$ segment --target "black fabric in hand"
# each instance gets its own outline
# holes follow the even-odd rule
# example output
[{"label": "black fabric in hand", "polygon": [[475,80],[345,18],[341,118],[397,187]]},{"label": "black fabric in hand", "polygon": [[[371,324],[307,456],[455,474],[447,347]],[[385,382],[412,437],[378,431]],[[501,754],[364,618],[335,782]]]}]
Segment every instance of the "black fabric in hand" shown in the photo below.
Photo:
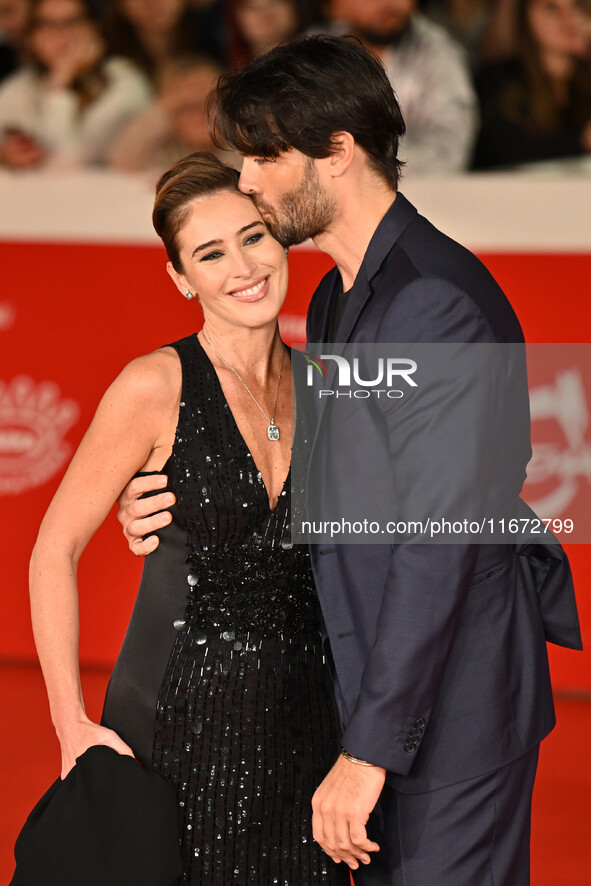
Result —
[{"label": "black fabric in hand", "polygon": [[143,767],[130,756],[124,756],[105,746],[93,746],[78,758],[75,766],[63,781],[59,779],[52,785],[30,813],[15,845],[16,870],[10,886],[140,886],[170,886],[181,873],[181,865],[175,792],[172,786],[153,770]]}]

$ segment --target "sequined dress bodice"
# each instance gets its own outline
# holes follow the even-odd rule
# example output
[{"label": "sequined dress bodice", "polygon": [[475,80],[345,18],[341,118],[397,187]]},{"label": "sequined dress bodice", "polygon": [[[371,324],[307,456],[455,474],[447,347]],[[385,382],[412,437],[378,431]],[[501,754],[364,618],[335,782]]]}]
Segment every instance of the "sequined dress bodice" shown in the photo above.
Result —
[{"label": "sequined dress bodice", "polygon": [[[223,394],[216,372],[195,335],[176,344],[183,366],[184,382],[174,449],[172,459],[179,505],[179,518],[187,530],[189,549],[188,564],[189,604],[187,614],[193,624],[206,632],[229,628],[240,631],[253,631],[262,636],[271,636],[280,632],[294,633],[319,629],[319,611],[307,546],[290,544],[290,470],[274,509],[270,509],[266,487]],[[300,424],[294,437],[294,447],[306,448],[308,442],[305,428]]]},{"label": "sequined dress bodice", "polygon": [[[146,559],[142,581],[126,637],[110,681],[102,722],[120,733],[145,765],[151,764],[176,786],[184,871],[178,885],[203,886],[349,886],[345,866],[335,866],[312,839],[311,796],[334,761],[338,745],[338,720],[319,630],[320,614],[307,547],[290,544],[290,475],[286,479],[275,509],[270,508],[265,485],[229,408],[214,368],[195,335],[173,344],[181,361],[183,380],[178,423],[172,455],[165,468],[177,499],[173,522],[160,532],[160,547]],[[306,451],[306,429],[297,427],[293,450]]]}]

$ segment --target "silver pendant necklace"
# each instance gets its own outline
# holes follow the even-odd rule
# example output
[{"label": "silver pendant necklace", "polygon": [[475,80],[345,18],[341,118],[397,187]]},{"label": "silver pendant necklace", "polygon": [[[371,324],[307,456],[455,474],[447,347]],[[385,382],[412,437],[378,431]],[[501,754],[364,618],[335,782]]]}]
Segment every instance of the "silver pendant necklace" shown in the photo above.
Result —
[{"label": "silver pendant necklace", "polygon": [[275,414],[277,403],[283,363],[285,352],[285,346],[282,342],[282,354],[278,377],[274,403],[271,417],[268,416],[245,382],[234,368],[222,357],[209,340],[203,328],[202,330],[203,336],[207,344],[218,358],[223,362],[226,367],[232,371],[244,387],[267,421],[268,422],[267,433],[268,439],[272,441],[278,441],[280,437],[279,429],[275,422]]}]

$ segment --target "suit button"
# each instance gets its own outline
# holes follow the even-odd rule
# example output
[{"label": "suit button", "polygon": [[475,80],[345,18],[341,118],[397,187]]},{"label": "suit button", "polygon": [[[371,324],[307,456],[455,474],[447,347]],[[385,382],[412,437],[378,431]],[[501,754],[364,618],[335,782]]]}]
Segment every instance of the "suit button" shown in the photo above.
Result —
[{"label": "suit button", "polygon": [[420,737],[422,734],[423,730],[417,727],[413,727],[410,731],[409,735],[412,737]]},{"label": "suit button", "polygon": [[405,742],[404,748],[405,752],[410,753],[414,753],[416,750],[417,744],[412,741],[410,739]]},{"label": "suit button", "polygon": [[414,725],[422,731],[425,727],[426,725],[426,721],[422,718],[417,718],[415,721]]}]

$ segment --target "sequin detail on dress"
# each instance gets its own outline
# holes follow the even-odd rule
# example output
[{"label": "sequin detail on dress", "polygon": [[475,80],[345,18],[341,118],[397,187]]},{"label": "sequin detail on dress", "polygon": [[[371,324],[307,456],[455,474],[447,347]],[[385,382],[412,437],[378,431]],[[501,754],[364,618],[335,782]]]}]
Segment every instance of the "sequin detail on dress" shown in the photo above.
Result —
[{"label": "sequin detail on dress", "polygon": [[[312,839],[310,798],[334,761],[338,745],[338,725],[330,679],[323,658],[319,627],[319,606],[314,587],[307,547],[292,545],[289,538],[289,474],[275,509],[270,510],[266,488],[226,403],[217,375],[195,335],[176,343],[183,370],[183,392],[170,474],[187,534],[187,606],[175,623],[176,639],[158,699],[152,763],[177,786],[184,862],[183,884],[284,886],[349,885],[348,869],[334,864]],[[298,428],[295,445],[306,446],[305,432]]]}]

